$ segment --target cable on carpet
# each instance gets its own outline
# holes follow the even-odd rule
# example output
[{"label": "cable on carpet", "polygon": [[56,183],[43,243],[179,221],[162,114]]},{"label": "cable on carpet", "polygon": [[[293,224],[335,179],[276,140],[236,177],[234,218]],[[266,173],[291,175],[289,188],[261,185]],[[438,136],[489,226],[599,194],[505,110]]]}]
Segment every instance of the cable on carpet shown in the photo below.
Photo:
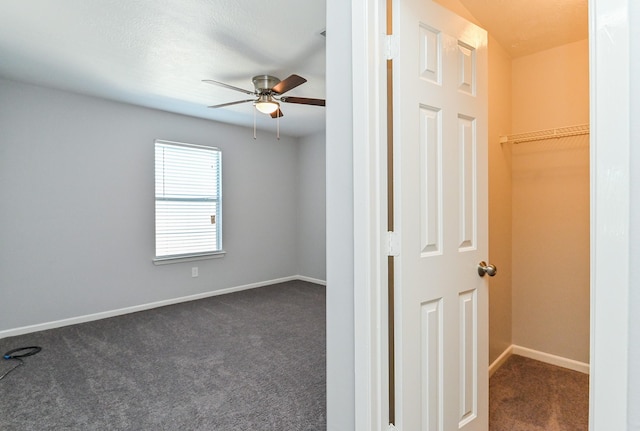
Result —
[{"label": "cable on carpet", "polygon": [[24,365],[23,358],[34,355],[40,352],[42,348],[38,346],[30,346],[28,347],[22,347],[11,350],[7,352],[3,355],[3,359],[8,360],[14,360],[19,362],[18,364],[0,376],[0,381],[10,373],[19,367]]}]

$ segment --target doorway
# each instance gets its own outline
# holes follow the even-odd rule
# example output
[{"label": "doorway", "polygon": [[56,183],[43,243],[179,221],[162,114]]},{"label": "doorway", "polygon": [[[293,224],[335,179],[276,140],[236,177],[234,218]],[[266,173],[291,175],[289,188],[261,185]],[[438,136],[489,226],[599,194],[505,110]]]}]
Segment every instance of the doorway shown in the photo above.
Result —
[{"label": "doorway", "polygon": [[[328,93],[337,96],[351,94],[350,102],[335,105],[327,111],[327,165],[334,178],[328,190],[328,249],[341,251],[328,255],[328,307],[333,318],[328,327],[328,429],[386,429],[382,400],[376,388],[384,387],[384,369],[378,361],[381,338],[376,324],[383,321],[376,295],[381,290],[376,257],[385,237],[383,232],[376,233],[375,218],[379,212],[379,202],[371,198],[377,178],[375,120],[380,117],[375,103],[377,95],[370,85],[376,83],[376,67],[366,63],[381,47],[376,26],[385,2],[362,0],[348,4],[335,0],[328,0],[328,30],[335,37],[328,45]],[[628,308],[630,280],[637,280],[637,276],[628,277],[628,259],[633,256],[628,247],[638,234],[629,235],[628,205],[637,203],[635,197],[628,194],[631,185],[629,171],[621,168],[629,165],[630,138],[635,134],[629,135],[630,113],[629,100],[638,100],[637,88],[629,90],[628,74],[635,69],[629,58],[630,38],[627,25],[630,17],[638,17],[638,9],[627,11],[620,5],[630,3],[590,0],[592,29],[606,26],[611,32],[592,34],[591,57],[592,82],[590,92],[598,102],[591,107],[593,122],[591,156],[593,172],[619,172],[617,176],[592,176],[593,188],[592,213],[598,222],[592,221],[592,238],[598,247],[592,247],[592,295],[598,295],[592,306],[591,379],[596,382],[592,389],[591,406],[592,429],[624,428],[628,417],[626,401],[637,392],[626,390],[639,380],[629,373],[627,353],[629,346],[629,311],[638,310],[637,301]],[[352,225],[354,201],[358,203],[367,217],[357,226]],[[363,78],[349,83],[344,78],[344,64],[354,64],[353,76]],[[345,118],[358,113],[353,122]],[[352,39],[352,44],[341,43]],[[621,18],[611,22],[611,17]]]},{"label": "doorway", "polygon": [[[513,354],[589,374],[590,335],[589,118],[589,55],[587,1],[583,2],[581,30],[576,33],[577,40],[564,39],[564,35],[558,35],[556,44],[541,40],[538,46],[518,46],[517,37],[510,41],[504,37],[504,23],[522,18],[502,15],[497,19],[489,17],[475,0],[435,0],[440,4],[486,28],[489,35],[489,261],[499,267],[498,276],[490,280],[489,349],[490,374],[494,372]],[[525,10],[517,13],[527,16],[536,12]],[[491,10],[492,6],[482,1],[482,7]],[[547,8],[543,3],[534,7]]]},{"label": "doorway", "polygon": [[[590,221],[588,59],[588,40],[583,40],[508,61],[512,88],[511,125],[518,133],[503,137],[495,148],[489,167],[504,164],[509,182],[511,229],[511,275],[510,298],[511,336],[499,347],[494,334],[490,389],[490,429],[510,429],[510,424],[519,422],[535,424],[545,429],[587,429],[589,401],[590,279]],[[494,301],[491,305],[492,320],[500,322],[505,305]],[[504,221],[493,217],[491,227],[504,234]],[[490,196],[490,205],[503,205],[501,193]],[[514,401],[513,394],[518,394],[518,402]],[[498,323],[493,330],[502,330]]]}]

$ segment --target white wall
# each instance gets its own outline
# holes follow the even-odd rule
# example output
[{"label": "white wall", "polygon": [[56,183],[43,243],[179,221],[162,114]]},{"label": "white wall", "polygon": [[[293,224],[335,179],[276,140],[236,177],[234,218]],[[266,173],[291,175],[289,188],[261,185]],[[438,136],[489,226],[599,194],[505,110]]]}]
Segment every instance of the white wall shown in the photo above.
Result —
[{"label": "white wall", "polygon": [[326,146],[327,202],[327,431],[355,430],[355,414],[354,297],[354,287],[353,168],[352,110],[351,35],[352,23],[351,2],[340,0],[327,0],[327,142]]},{"label": "white wall", "polygon": [[[634,431],[640,431],[640,370],[637,365],[640,361],[640,201],[640,140],[640,122],[636,119],[640,118],[640,84],[637,79],[630,79],[630,109],[631,129],[630,140],[632,144],[630,148],[631,155],[630,168],[630,218],[631,222],[630,231],[630,264],[631,272],[630,276],[629,325],[629,396],[627,409],[629,413],[628,424],[628,429]],[[640,77],[640,26],[630,25],[630,59],[631,63],[629,77]],[[629,1],[629,23],[634,23],[640,21],[640,2],[634,1]]]},{"label": "white wall", "polygon": [[320,133],[300,139],[299,147],[298,174],[299,179],[298,192],[299,198],[298,211],[299,232],[297,238],[298,242],[297,246],[300,251],[298,262],[299,273],[318,280],[326,280],[326,186],[325,163],[325,149],[326,133]]},{"label": "white wall", "polygon": [[[297,259],[304,251],[298,249],[298,214],[300,174],[298,140],[286,137],[276,140],[275,133],[259,132],[257,141],[249,129],[32,86],[0,80],[0,317],[0,331],[128,307],[300,274]],[[221,147],[223,155],[223,245],[227,253],[225,258],[157,266],[151,262],[154,255],[154,231],[153,150],[155,138]],[[191,266],[199,266],[199,278],[191,278]],[[322,277],[319,271],[309,276]],[[324,244],[317,244],[316,253]]]}]

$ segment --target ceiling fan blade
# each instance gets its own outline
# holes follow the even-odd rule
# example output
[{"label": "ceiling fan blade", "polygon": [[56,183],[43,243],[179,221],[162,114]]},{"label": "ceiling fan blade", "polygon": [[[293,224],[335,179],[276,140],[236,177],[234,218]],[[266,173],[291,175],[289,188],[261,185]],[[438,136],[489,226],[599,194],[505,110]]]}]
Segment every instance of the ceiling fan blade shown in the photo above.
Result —
[{"label": "ceiling fan blade", "polygon": [[284,115],[280,109],[279,107],[277,110],[270,114],[271,117],[275,119],[276,118],[281,117],[285,116]]},{"label": "ceiling fan blade", "polygon": [[280,100],[283,102],[290,103],[305,104],[309,105],[322,106],[326,106],[326,101],[323,99],[306,98],[300,97],[282,97]]},{"label": "ceiling fan blade", "polygon": [[281,81],[272,88],[272,91],[278,94],[282,94],[308,81],[304,78],[294,74],[293,74],[286,78],[285,80]]},{"label": "ceiling fan blade", "polygon": [[216,105],[208,106],[208,108],[217,108],[239,104],[248,102],[252,102],[255,100],[253,99],[247,99],[245,100],[237,101],[220,104]]},{"label": "ceiling fan blade", "polygon": [[233,90],[242,92],[246,94],[251,94],[252,96],[256,92],[247,90],[227,84],[213,80],[203,80],[202,82],[220,86],[226,88]]}]

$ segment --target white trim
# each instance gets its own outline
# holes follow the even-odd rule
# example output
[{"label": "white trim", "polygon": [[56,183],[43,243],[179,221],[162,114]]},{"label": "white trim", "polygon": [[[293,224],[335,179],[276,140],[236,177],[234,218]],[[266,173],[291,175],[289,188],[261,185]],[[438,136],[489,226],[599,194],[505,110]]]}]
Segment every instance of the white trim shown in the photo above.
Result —
[{"label": "white trim", "polygon": [[511,345],[511,354],[517,355],[536,360],[549,364],[565,368],[587,374],[590,372],[590,367],[588,363],[586,363],[555,355],[516,345]]},{"label": "white trim", "polygon": [[385,430],[388,424],[388,366],[386,340],[387,327],[386,318],[386,283],[387,276],[386,239],[386,82],[383,78],[387,63],[382,57],[384,41],[383,31],[386,13],[386,4],[384,0],[353,0],[352,5],[352,42],[353,122],[354,252],[354,313],[355,431]]},{"label": "white trim", "polygon": [[491,376],[506,362],[511,355],[517,355],[549,364],[576,371],[586,374],[590,374],[590,364],[570,359],[524,347],[512,344],[489,366],[489,376]]},{"label": "white trim", "polygon": [[127,314],[161,307],[231,293],[296,280],[304,281],[321,285],[327,283],[319,280],[297,275],[260,282],[254,283],[191,295],[128,307],[85,315],[64,319],[21,327],[0,331],[0,339],[51,329],[83,323]]},{"label": "white trim", "polygon": [[506,361],[513,353],[513,345],[510,345],[499,357],[490,364],[488,374],[490,378]]},{"label": "white trim", "polygon": [[589,427],[591,431],[628,429],[629,410],[638,406],[629,406],[629,346],[630,236],[630,153],[631,143],[630,134],[631,114],[630,109],[631,79],[630,45],[630,23],[636,21],[629,14],[629,6],[637,0],[589,0],[590,74],[590,110],[591,132],[590,146],[591,168],[591,233],[591,319],[590,362],[591,366]]},{"label": "white trim", "polygon": [[151,259],[155,265],[165,265],[177,263],[215,259],[222,258],[226,256],[226,251],[223,250],[204,254],[195,254],[186,256],[178,257],[160,257]]},{"label": "white trim", "polygon": [[293,278],[298,280],[312,283],[324,286],[328,285],[327,284],[326,280],[323,280],[305,276],[299,275],[298,275]]}]

